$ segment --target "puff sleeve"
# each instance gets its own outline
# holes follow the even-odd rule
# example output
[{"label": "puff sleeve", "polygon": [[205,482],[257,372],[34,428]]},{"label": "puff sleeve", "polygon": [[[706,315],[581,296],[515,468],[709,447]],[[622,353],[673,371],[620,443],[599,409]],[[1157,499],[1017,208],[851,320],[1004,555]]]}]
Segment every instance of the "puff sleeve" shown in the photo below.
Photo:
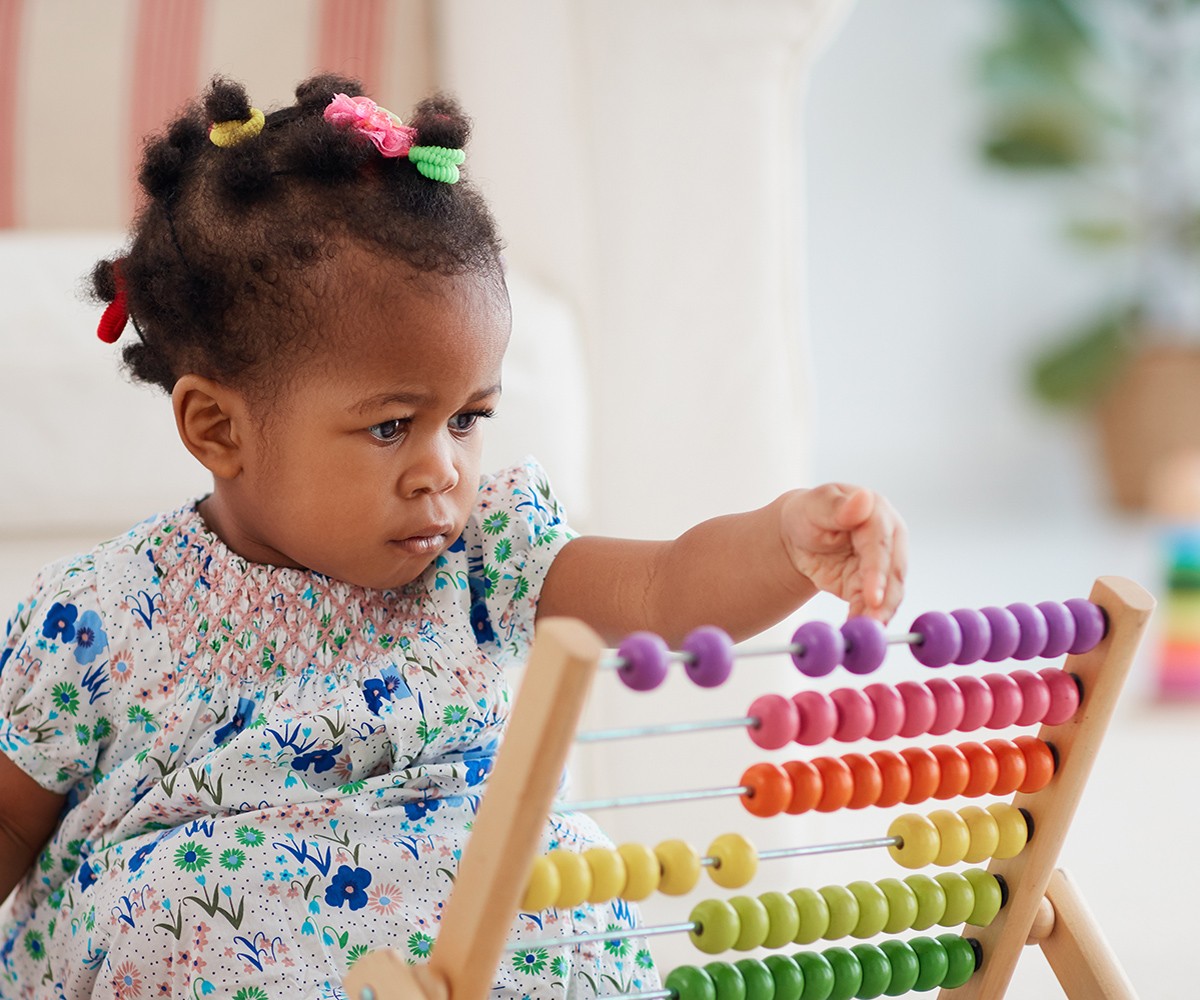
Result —
[{"label": "puff sleeve", "polygon": [[554,494],[545,471],[533,458],[522,463],[483,479],[469,534],[469,582],[471,593],[471,625],[478,644],[493,643],[511,657],[523,657],[532,639],[538,599],[549,568],[558,553],[577,534],[569,527],[563,507]]},{"label": "puff sleeve", "polygon": [[8,622],[0,652],[0,750],[44,788],[63,794],[82,781],[93,781],[100,749],[112,733],[112,722],[104,715],[109,641],[106,619],[98,604],[94,567],[88,559],[48,566],[40,575],[29,598],[20,604]]}]

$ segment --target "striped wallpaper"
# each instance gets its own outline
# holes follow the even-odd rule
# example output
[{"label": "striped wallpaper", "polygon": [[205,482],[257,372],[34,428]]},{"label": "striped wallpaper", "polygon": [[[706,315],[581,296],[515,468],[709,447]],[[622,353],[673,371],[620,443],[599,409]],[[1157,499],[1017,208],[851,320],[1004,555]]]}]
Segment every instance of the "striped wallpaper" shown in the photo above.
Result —
[{"label": "striped wallpaper", "polygon": [[315,71],[334,70],[363,79],[369,93],[400,114],[433,87],[432,0],[158,0],[0,0],[0,228],[73,229],[124,227],[135,204],[134,174],[144,136],[155,130],[217,71],[245,82],[253,101],[265,109],[289,102],[295,84]]}]

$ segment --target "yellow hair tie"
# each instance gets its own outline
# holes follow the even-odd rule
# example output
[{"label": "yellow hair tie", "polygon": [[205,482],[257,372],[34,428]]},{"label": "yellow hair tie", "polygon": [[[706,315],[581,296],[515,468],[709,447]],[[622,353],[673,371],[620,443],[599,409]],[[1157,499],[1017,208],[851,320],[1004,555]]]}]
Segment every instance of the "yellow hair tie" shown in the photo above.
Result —
[{"label": "yellow hair tie", "polygon": [[250,117],[245,120],[234,120],[215,123],[210,126],[209,135],[211,142],[219,147],[232,147],[245,140],[253,138],[263,130],[265,123],[265,118],[263,112],[257,108],[250,107]]}]

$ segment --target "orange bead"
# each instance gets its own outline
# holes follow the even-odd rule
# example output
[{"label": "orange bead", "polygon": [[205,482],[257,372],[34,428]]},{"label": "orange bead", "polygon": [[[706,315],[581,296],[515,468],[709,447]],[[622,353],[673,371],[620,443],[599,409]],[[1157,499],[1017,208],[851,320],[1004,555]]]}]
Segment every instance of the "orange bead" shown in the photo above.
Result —
[{"label": "orange bead", "polygon": [[1017,789],[1023,793],[1039,791],[1049,783],[1056,770],[1055,756],[1049,745],[1036,737],[1026,735],[1017,737],[1014,742],[1024,756],[1027,769],[1025,779]]},{"label": "orange bead", "polygon": [[846,806],[851,809],[859,809],[874,805],[878,802],[882,789],[882,776],[879,766],[867,755],[856,753],[843,755],[842,759],[852,774],[853,792]]},{"label": "orange bead", "polygon": [[789,814],[796,815],[815,809],[821,797],[823,789],[823,782],[819,771],[810,761],[791,760],[785,762],[781,765],[793,784],[791,800],[784,810]]},{"label": "orange bead", "polygon": [[740,798],[747,811],[756,816],[767,817],[776,815],[783,811],[790,802],[792,795],[792,787],[790,778],[784,769],[767,761],[750,766],[743,774],[740,780],[741,785],[750,789],[749,793],[743,793]]},{"label": "orange bead", "polygon": [[822,796],[815,809],[820,812],[832,812],[847,806],[853,796],[854,788],[853,776],[849,767],[841,758],[831,757],[820,757],[812,760],[821,775],[823,786]]},{"label": "orange bead", "polygon": [[930,751],[937,760],[940,772],[939,782],[932,796],[940,800],[950,799],[962,794],[968,783],[970,776],[969,764],[964,754],[955,746],[943,744],[931,747]]},{"label": "orange bead", "polygon": [[893,751],[877,750],[869,755],[879,768],[881,775],[881,790],[875,805],[882,807],[892,807],[904,801],[911,787],[912,777],[908,762],[901,756]]},{"label": "orange bead", "polygon": [[986,741],[985,746],[992,751],[997,760],[998,772],[996,782],[991,791],[992,795],[1007,796],[1017,790],[1025,780],[1027,768],[1025,757],[1018,746],[1011,740],[996,738]]},{"label": "orange bead", "polygon": [[958,748],[967,761],[970,774],[966,787],[962,791],[963,796],[977,797],[991,793],[995,787],[999,774],[999,764],[993,751],[989,747],[974,741],[959,744]]},{"label": "orange bead", "polygon": [[900,755],[907,762],[911,775],[911,785],[908,793],[902,801],[906,804],[917,804],[925,801],[933,796],[940,783],[940,767],[937,759],[929,749],[913,746],[902,748]]}]

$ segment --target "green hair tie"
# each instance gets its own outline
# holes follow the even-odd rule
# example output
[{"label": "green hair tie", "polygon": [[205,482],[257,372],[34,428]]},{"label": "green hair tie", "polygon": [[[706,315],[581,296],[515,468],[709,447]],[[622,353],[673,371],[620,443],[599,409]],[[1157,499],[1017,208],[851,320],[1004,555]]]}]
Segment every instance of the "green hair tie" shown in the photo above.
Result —
[{"label": "green hair tie", "polygon": [[409,151],[408,156],[422,175],[431,180],[454,185],[460,178],[459,165],[465,161],[465,150],[434,146],[413,146]]}]

